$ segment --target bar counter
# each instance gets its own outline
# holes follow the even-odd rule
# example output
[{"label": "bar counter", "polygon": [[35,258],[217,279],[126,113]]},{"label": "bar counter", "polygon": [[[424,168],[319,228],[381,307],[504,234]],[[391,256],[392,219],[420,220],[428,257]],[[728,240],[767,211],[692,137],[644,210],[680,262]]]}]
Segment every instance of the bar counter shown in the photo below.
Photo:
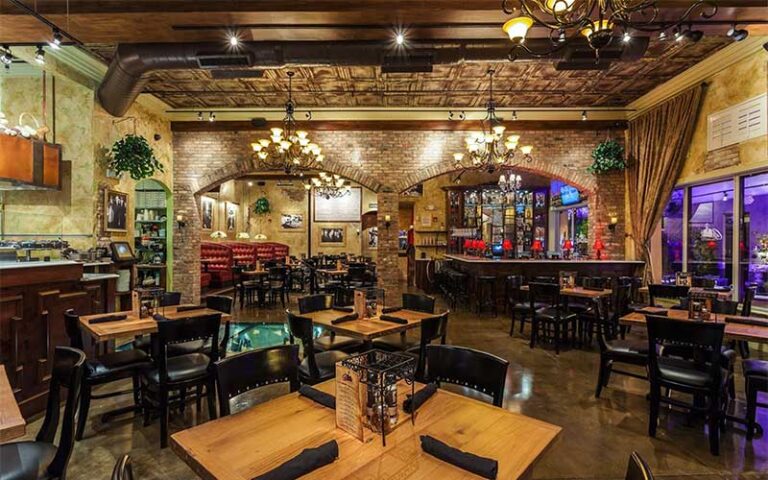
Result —
[{"label": "bar counter", "polygon": [[28,417],[44,410],[47,395],[51,364],[55,345],[70,345],[65,329],[63,313],[70,308],[81,314],[114,311],[116,280],[118,276],[113,273],[86,274],[83,263],[66,260],[55,260],[47,262],[16,262],[0,263],[0,363],[4,364],[9,381],[24,416]]}]

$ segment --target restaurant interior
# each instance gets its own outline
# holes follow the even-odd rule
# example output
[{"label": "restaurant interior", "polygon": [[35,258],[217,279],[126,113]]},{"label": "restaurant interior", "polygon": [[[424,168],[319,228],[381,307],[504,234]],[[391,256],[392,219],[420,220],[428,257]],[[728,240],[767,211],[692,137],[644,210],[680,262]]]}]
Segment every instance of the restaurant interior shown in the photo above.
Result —
[{"label": "restaurant interior", "polygon": [[427,479],[431,478],[665,480],[768,479],[768,135],[768,3],[764,0],[431,0],[288,1],[0,0],[0,479]]}]

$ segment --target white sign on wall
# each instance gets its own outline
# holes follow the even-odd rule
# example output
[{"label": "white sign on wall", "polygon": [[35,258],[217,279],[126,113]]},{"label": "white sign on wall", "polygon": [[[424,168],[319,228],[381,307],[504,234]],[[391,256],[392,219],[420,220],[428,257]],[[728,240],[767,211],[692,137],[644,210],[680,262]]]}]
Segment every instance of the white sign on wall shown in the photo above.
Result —
[{"label": "white sign on wall", "polygon": [[313,197],[314,209],[314,222],[360,222],[362,203],[362,191],[361,187],[352,187],[348,194],[338,198]]}]

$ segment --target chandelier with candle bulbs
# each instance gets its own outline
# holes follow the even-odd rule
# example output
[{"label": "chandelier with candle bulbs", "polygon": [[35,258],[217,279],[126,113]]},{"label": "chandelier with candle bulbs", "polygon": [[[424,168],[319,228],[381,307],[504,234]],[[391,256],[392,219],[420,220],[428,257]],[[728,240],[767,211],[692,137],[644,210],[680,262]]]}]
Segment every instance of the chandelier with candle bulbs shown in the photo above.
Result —
[{"label": "chandelier with candle bulbs", "polygon": [[[610,45],[615,37],[619,37],[626,43],[631,42],[633,31],[644,32],[659,32],[659,39],[667,38],[668,34],[679,41],[688,41],[697,42],[703,35],[702,31],[693,29],[692,20],[697,13],[703,19],[712,18],[717,12],[718,8],[715,1],[703,0],[692,1],[679,17],[671,20],[659,19],[659,0],[517,0],[513,2],[502,0],[502,10],[509,15],[518,15],[505,23],[502,28],[514,45],[509,58],[514,61],[521,52],[526,52],[533,57],[544,57],[552,54],[574,41],[583,37],[593,50],[598,61],[600,50]],[[536,50],[524,45],[529,28],[539,26],[549,30],[550,46],[543,50]]]},{"label": "chandelier with candle bulbs", "polygon": [[486,115],[481,122],[482,131],[471,132],[465,141],[466,152],[454,152],[454,168],[458,170],[475,169],[493,173],[500,169],[507,169],[514,166],[515,159],[520,157],[527,162],[532,162],[531,152],[534,148],[530,145],[523,145],[518,149],[520,135],[510,135],[504,138],[506,128],[502,124],[501,120],[496,116],[496,103],[493,97],[493,82],[494,70],[490,69],[486,72],[489,76],[489,99],[486,105]]},{"label": "chandelier with candle bulbs", "polygon": [[[292,99],[292,80],[294,72],[287,72],[289,81],[288,90],[288,99],[285,105],[285,116],[283,120],[284,128],[270,128],[271,136],[251,143],[253,154],[259,167],[266,170],[281,170],[286,174],[303,176],[303,172],[321,165],[324,158],[321,148],[310,140],[307,131],[296,129],[295,106]],[[311,119],[311,112],[306,112],[307,119]]]},{"label": "chandelier with candle bulbs", "polygon": [[341,198],[351,193],[351,185],[337,174],[330,174],[320,171],[318,177],[313,177],[303,186],[307,191],[314,190],[315,196],[324,198],[328,200],[332,198]]}]

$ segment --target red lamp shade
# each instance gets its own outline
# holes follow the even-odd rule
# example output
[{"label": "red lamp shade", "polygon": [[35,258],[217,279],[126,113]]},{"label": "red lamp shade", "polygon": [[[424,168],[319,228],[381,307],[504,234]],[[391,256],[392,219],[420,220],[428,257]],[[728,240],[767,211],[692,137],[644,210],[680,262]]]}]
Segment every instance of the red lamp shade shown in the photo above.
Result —
[{"label": "red lamp shade", "polygon": [[541,240],[537,240],[539,239],[533,241],[531,248],[532,251],[541,251],[543,250],[543,246]]},{"label": "red lamp shade", "polygon": [[504,251],[508,251],[512,250],[512,243],[509,239],[505,239],[502,244],[502,247]]},{"label": "red lamp shade", "polygon": [[594,244],[594,246],[593,246],[596,251],[600,251],[605,249],[605,246],[601,239],[597,239]]},{"label": "red lamp shade", "polygon": [[711,249],[713,249],[717,247],[717,243],[713,240],[710,240],[707,244],[707,246]]},{"label": "red lamp shade", "polygon": [[572,241],[570,239],[566,239],[563,244],[563,249],[566,250],[571,250],[573,247]]},{"label": "red lamp shade", "polygon": [[486,248],[486,245],[484,241],[482,240],[478,240],[478,249],[483,250]]},{"label": "red lamp shade", "polygon": [[465,250],[471,249],[472,247],[472,240],[468,239],[465,239],[463,245]]}]

